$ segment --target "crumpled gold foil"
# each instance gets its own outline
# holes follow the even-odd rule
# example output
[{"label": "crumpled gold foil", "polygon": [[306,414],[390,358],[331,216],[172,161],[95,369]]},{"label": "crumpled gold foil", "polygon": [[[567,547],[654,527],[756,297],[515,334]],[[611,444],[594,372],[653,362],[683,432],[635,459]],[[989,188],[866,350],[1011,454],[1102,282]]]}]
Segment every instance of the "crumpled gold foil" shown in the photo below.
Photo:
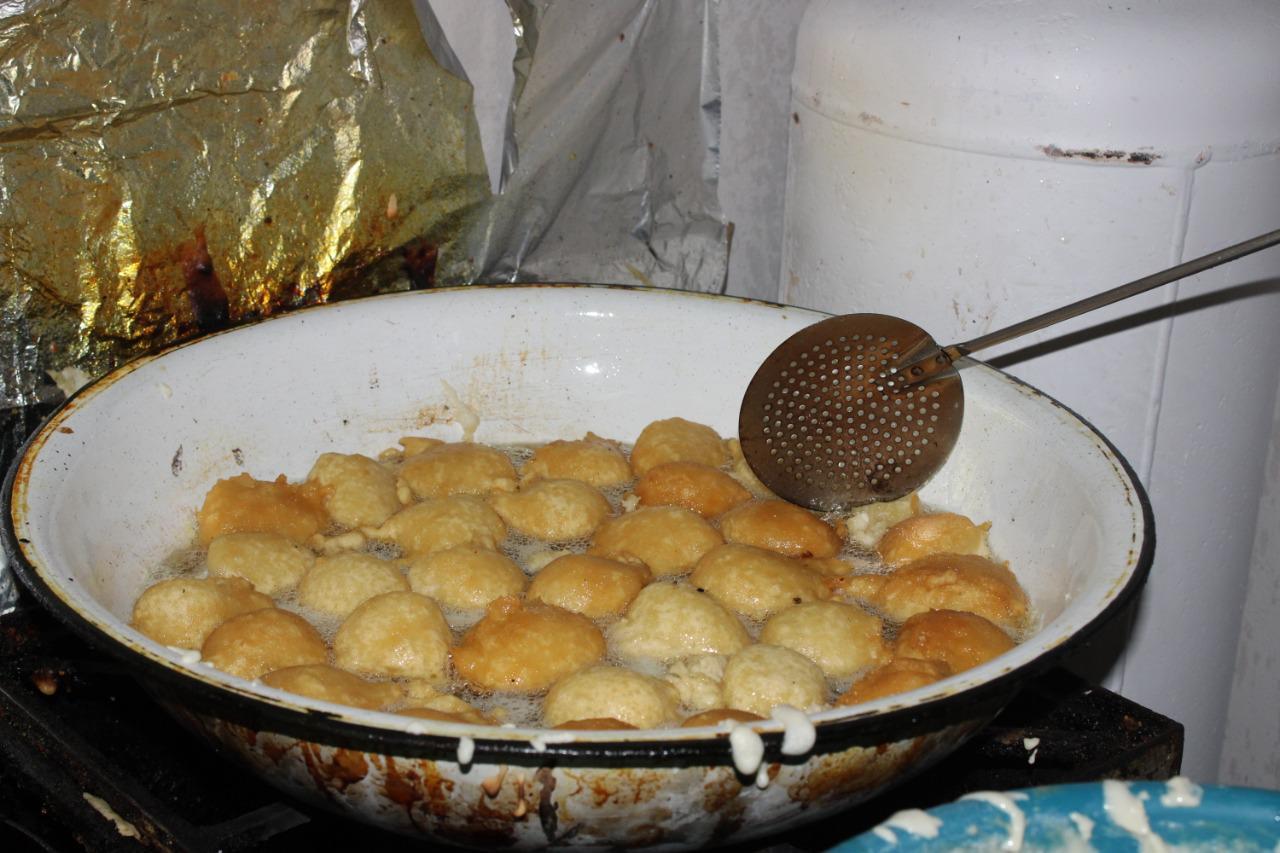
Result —
[{"label": "crumpled gold foil", "polygon": [[354,295],[430,284],[437,252],[446,250],[464,216],[490,196],[468,83],[446,72],[431,56],[408,0],[271,0],[264,2],[157,0],[10,0],[0,4],[0,405],[29,404],[45,373],[75,365],[91,376],[178,338],[296,306]]}]

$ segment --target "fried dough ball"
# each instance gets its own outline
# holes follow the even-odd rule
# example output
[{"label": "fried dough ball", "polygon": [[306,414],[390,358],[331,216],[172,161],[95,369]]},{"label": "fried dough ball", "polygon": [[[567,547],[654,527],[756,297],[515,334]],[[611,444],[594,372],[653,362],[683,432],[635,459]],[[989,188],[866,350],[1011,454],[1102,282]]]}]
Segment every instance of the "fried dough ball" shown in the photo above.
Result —
[{"label": "fried dough ball", "polygon": [[401,453],[403,459],[419,455],[427,450],[446,444],[445,440],[428,437],[405,436],[400,438],[398,442],[402,448]]},{"label": "fried dough ball", "polygon": [[955,673],[967,670],[1009,651],[1015,644],[1005,631],[987,619],[974,613],[949,610],[934,610],[913,615],[902,624],[895,645],[895,654],[904,657],[942,661]]},{"label": "fried dough ball", "polygon": [[890,658],[889,649],[882,636],[883,625],[881,620],[855,605],[831,601],[817,601],[799,605],[776,614],[766,623],[759,636],[760,642],[792,649],[815,662],[829,678],[845,678],[869,666],[879,665]]},{"label": "fried dough ball", "polygon": [[897,565],[934,554],[975,554],[988,557],[987,534],[991,522],[976,526],[968,517],[952,513],[932,513],[908,518],[895,524],[886,531],[876,544],[877,551],[887,565]]},{"label": "fried dough ball", "polygon": [[805,711],[818,709],[826,700],[827,686],[822,670],[808,658],[790,649],[766,644],[754,644],[743,649],[728,659],[722,684],[723,696],[727,707],[746,711],[766,717],[770,716],[774,707],[783,703]]},{"label": "fried dough ball", "polygon": [[655,583],[645,587],[634,600],[626,614],[610,631],[611,645],[620,656],[627,659],[650,659],[663,662],[698,654],[732,654],[751,643],[750,636],[740,621],[711,597],[694,589],[665,583]]},{"label": "fried dough ball", "polygon": [[669,419],[654,421],[644,428],[634,444],[631,456],[631,466],[637,476],[642,476],[653,468],[664,463],[680,461],[696,462],[718,468],[729,462],[729,455],[723,440],[711,427],[675,417]]},{"label": "fried dough ball", "polygon": [[269,596],[274,596],[293,589],[316,561],[311,552],[296,545],[287,538],[275,533],[232,533],[219,536],[210,542],[206,559],[209,575],[216,577],[240,577],[250,582],[257,591]]},{"label": "fried dough ball", "polygon": [[678,507],[648,507],[607,520],[597,531],[588,554],[644,564],[657,576],[687,574],[702,556],[723,541],[721,535],[705,520],[692,511]]},{"label": "fried dough ball", "polygon": [[762,619],[782,610],[810,601],[824,600],[830,597],[830,592],[820,575],[807,569],[798,561],[761,548],[737,544],[725,544],[712,549],[699,560],[689,579],[695,587],[706,592],[727,608],[753,619]]},{"label": "fried dough ball", "polygon": [[834,557],[842,550],[843,543],[837,530],[810,512],[798,506],[780,500],[758,500],[739,506],[720,517],[720,530],[726,541],[765,548],[793,558]]},{"label": "fried dough ball", "polygon": [[383,593],[410,589],[409,585],[396,564],[365,553],[346,552],[317,558],[314,565],[302,579],[297,588],[297,598],[300,604],[316,612],[332,616],[346,616],[367,599]]},{"label": "fried dough ball", "polygon": [[588,555],[568,554],[553,560],[538,572],[528,589],[527,598],[557,606],[593,619],[622,613],[653,576],[647,567]]},{"label": "fried dough ball", "polygon": [[663,679],[675,689],[683,706],[696,711],[701,711],[719,707],[724,703],[721,686],[728,657],[720,654],[701,654],[683,658],[672,663]]},{"label": "fried dough ball", "polygon": [[358,607],[344,620],[334,637],[334,662],[344,669],[368,676],[421,678],[436,685],[446,679],[451,636],[449,627],[438,605],[431,599],[412,591],[386,592],[370,598]]},{"label": "fried dough ball", "polygon": [[238,577],[184,578],[163,580],[146,589],[135,602],[132,613],[131,625],[146,636],[165,645],[190,649],[199,649],[212,630],[234,616],[273,606],[271,598],[254,590],[249,581]]},{"label": "fried dough ball", "polygon": [[420,718],[479,724],[494,724],[492,718],[464,700],[452,694],[440,691],[428,683],[418,679],[411,679],[406,685],[405,690],[406,698],[410,706],[396,713]]},{"label": "fried dough ball", "polygon": [[778,499],[777,495],[761,482],[745,459],[740,442],[736,437],[725,441],[731,457],[731,475],[757,498],[770,499]]},{"label": "fried dough ball", "polygon": [[329,652],[322,637],[313,626],[297,614],[276,608],[269,608],[246,613],[229,619],[211,632],[200,650],[204,661],[225,672],[250,680],[259,678],[272,671],[297,666],[326,663]]},{"label": "fried dough ball", "polygon": [[399,686],[389,682],[370,682],[344,670],[325,664],[310,664],[275,670],[262,676],[263,683],[282,690],[324,701],[373,710],[378,710],[397,703],[403,696]]},{"label": "fried dough ball", "polygon": [[613,718],[639,728],[657,728],[676,718],[680,702],[674,688],[661,680],[619,666],[597,665],[580,670],[556,682],[543,701],[542,716],[545,724],[553,727],[569,721],[598,718]]},{"label": "fried dough ball", "polygon": [[239,532],[258,532],[277,533],[297,543],[304,543],[313,535],[327,527],[329,519],[323,507],[323,489],[314,484],[292,485],[281,475],[273,482],[256,480],[246,473],[217,481],[207,494],[197,516],[199,543],[204,547],[220,535]]},{"label": "fried dough ball", "polygon": [[395,712],[400,715],[423,719],[446,722],[464,723],[476,725],[492,725],[492,721],[482,713],[459,698],[458,703],[465,707],[459,710],[453,711],[427,707],[406,708]]},{"label": "fried dough ball", "polygon": [[911,493],[896,500],[869,504],[855,509],[845,521],[848,539],[866,548],[873,548],[889,528],[898,523],[919,514],[920,510],[920,501],[917,493]]},{"label": "fried dough ball", "polygon": [[736,723],[745,723],[765,720],[765,717],[745,711],[727,708],[713,708],[695,714],[687,718],[682,722],[681,727],[693,727],[716,726],[726,721]]},{"label": "fried dough ball", "polygon": [[536,602],[524,602],[505,596],[489,604],[485,617],[469,630],[453,653],[454,666],[460,677],[477,689],[536,694],[562,677],[602,659],[606,650],[604,638],[597,627],[587,618],[560,608]]},{"label": "fried dough ball", "polygon": [[579,480],[563,479],[539,479],[515,492],[493,494],[489,499],[490,504],[508,526],[535,539],[551,542],[560,542],[589,537],[610,515],[612,510],[607,500],[596,488]]},{"label": "fried dough ball", "polygon": [[834,593],[860,600],[875,605],[876,597],[888,580],[888,575],[881,573],[856,573],[843,576],[827,578],[827,583]]},{"label": "fried dough ball", "polygon": [[838,706],[848,706],[876,700],[890,695],[907,692],[933,683],[951,675],[951,668],[945,662],[902,657],[896,657],[856,681],[847,691],[837,698],[834,704]]},{"label": "fried dough ball", "polygon": [[409,457],[401,466],[400,476],[419,498],[441,498],[458,494],[484,495],[494,491],[513,491],[516,486],[516,472],[510,459],[501,451],[483,445],[465,442],[435,445]]},{"label": "fried dough ball", "polygon": [[592,718],[572,720],[557,725],[552,728],[559,730],[632,730],[638,727],[614,718],[604,717],[606,718]]},{"label": "fried dough ball", "polygon": [[680,506],[693,511],[706,518],[712,518],[752,499],[752,494],[732,477],[718,469],[698,462],[670,462],[653,467],[640,478],[633,489],[642,506]]},{"label": "fried dough ball", "polygon": [[959,610],[978,614],[1005,628],[1016,630],[1024,623],[1028,610],[1027,598],[1012,572],[1006,567],[986,558],[974,555],[936,554],[901,565],[890,574],[873,599],[874,604],[894,620],[904,621],[915,614],[929,610]]},{"label": "fried dough ball", "polygon": [[490,601],[503,596],[517,596],[524,592],[528,578],[515,562],[503,554],[492,550],[470,546],[461,546],[418,556],[408,563],[408,584],[413,591],[431,597],[444,606],[462,609],[484,608]]},{"label": "fried dough ball", "polygon": [[472,546],[496,550],[506,536],[506,527],[500,516],[481,499],[470,495],[456,495],[445,498],[430,499],[408,507],[395,514],[380,527],[366,532],[374,538],[393,541],[409,555],[424,554],[460,546]]},{"label": "fried dough ball", "polygon": [[573,441],[553,441],[536,449],[521,470],[521,482],[525,483],[538,478],[579,480],[595,487],[606,487],[624,484],[633,479],[631,466],[617,444],[589,433],[584,439]]},{"label": "fried dough ball", "polygon": [[850,574],[855,569],[853,565],[837,557],[829,557],[800,558],[800,562],[808,569],[826,577],[841,577]]},{"label": "fried dough ball", "polygon": [[395,474],[375,460],[359,454],[324,453],[319,456],[308,475],[308,482],[324,487],[324,507],[333,520],[346,527],[379,526],[402,507],[397,494]]}]

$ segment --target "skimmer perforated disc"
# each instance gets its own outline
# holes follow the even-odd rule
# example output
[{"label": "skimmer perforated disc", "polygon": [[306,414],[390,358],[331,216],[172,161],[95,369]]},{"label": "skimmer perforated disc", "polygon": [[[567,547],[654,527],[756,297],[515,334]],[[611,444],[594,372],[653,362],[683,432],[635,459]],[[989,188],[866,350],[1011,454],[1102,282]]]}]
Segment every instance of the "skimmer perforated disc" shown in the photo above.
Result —
[{"label": "skimmer perforated disc", "polygon": [[958,436],[963,416],[963,391],[960,377],[950,363],[931,369],[926,379],[913,384],[906,381],[907,366],[930,360],[940,348],[920,327],[895,317],[876,314],[854,314],[831,318],[803,329],[780,345],[763,363],[748,386],[740,411],[739,436],[746,461],[763,483],[782,498],[824,512],[901,497],[924,484],[948,458]]}]

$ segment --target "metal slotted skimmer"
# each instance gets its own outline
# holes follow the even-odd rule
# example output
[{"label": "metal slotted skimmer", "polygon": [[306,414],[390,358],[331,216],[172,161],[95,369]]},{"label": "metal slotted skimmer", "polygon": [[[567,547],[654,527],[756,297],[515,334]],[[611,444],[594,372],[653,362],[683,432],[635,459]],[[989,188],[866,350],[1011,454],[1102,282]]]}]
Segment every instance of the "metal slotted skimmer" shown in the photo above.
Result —
[{"label": "metal slotted skimmer", "polygon": [[855,314],[833,317],[803,329],[779,345],[762,364],[748,386],[740,409],[739,436],[746,461],[764,484],[781,497],[816,510],[831,511],[900,497],[922,486],[944,464],[958,438],[963,419],[964,393],[956,359],[1280,243],[1279,229],[963,343],[941,348],[922,328],[899,318],[878,314]]}]

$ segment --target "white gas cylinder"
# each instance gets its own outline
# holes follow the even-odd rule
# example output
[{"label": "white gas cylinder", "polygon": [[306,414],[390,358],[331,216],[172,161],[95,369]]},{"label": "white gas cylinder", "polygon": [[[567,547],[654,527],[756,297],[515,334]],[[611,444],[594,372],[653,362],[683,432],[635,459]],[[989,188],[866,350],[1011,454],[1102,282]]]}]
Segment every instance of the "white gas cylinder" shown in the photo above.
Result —
[{"label": "white gas cylinder", "polygon": [[[815,0],[799,27],[794,74],[780,301],[835,312],[869,311],[900,315],[921,325],[943,344],[957,342],[1280,226],[1280,5],[1264,0],[1162,0],[1019,2]],[[1280,367],[1280,248],[1271,250],[980,355],[1042,388],[1090,420],[1120,448],[1148,487],[1157,517],[1156,561],[1125,650],[1107,683],[1186,724],[1185,772],[1199,779],[1216,779]]]}]

